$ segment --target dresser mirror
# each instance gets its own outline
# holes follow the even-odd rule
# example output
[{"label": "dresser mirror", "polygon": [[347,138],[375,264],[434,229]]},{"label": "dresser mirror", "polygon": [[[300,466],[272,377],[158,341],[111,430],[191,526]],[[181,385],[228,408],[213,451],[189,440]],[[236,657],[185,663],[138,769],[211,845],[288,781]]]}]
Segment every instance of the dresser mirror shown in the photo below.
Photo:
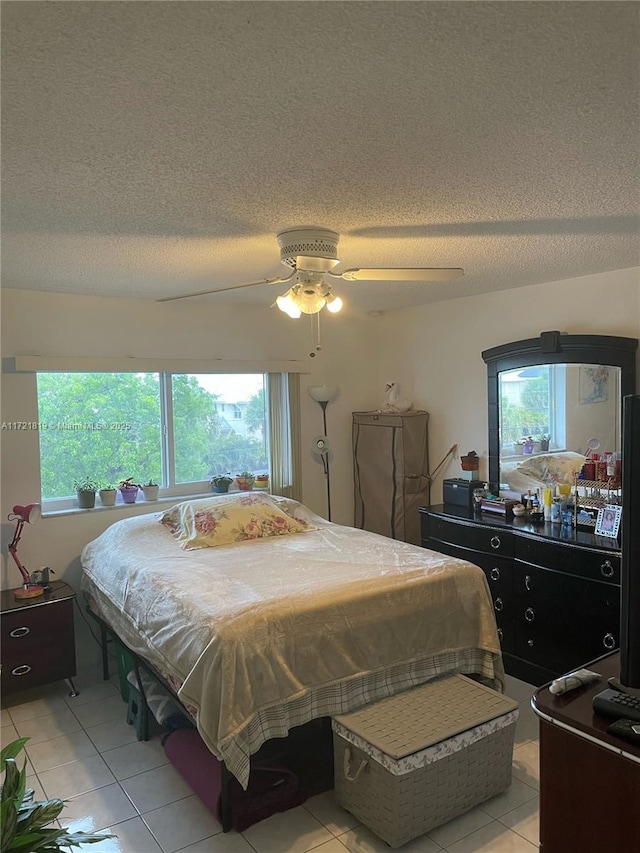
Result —
[{"label": "dresser mirror", "polygon": [[620,454],[622,397],[635,392],[635,356],[638,344],[636,339],[609,336],[568,335],[554,331],[541,333],[540,337],[507,344],[484,351],[482,356],[487,365],[488,384],[489,452],[489,479],[494,487],[503,486],[520,492],[529,484],[526,473],[550,470],[544,463],[552,462],[553,479],[571,483],[572,471],[580,469],[584,457],[593,454]]}]

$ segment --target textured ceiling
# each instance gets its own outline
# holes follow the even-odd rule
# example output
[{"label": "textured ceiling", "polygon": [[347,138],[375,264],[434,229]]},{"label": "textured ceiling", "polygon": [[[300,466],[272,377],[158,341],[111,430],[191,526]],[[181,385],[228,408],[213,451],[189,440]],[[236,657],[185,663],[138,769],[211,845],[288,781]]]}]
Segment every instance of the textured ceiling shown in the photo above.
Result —
[{"label": "textured ceiling", "polygon": [[[334,287],[355,310],[382,310],[634,266],[640,263],[638,231],[640,6],[633,2],[16,2],[2,2],[3,287],[154,299],[284,274],[275,234],[300,225],[319,225],[339,231],[341,266],[463,266],[465,277],[454,283],[340,283]],[[276,292],[266,285],[200,300],[272,302]]]}]

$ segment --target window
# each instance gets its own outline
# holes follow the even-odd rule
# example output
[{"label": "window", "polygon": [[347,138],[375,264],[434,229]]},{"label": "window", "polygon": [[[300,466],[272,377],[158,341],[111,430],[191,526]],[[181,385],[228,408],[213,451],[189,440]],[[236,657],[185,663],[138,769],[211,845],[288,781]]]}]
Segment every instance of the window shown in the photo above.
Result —
[{"label": "window", "polygon": [[101,487],[129,477],[140,483],[153,480],[161,484],[164,494],[187,494],[206,490],[211,476],[229,471],[234,474],[246,469],[255,472],[269,471],[268,412],[265,390],[266,374],[94,373],[66,373],[40,372],[37,377],[40,430],[40,449],[42,498],[50,509],[74,506],[74,482],[88,477]]},{"label": "window", "polygon": [[557,449],[564,446],[566,431],[566,405],[567,387],[565,365],[538,365],[499,373],[500,413],[500,437],[501,447],[508,452],[517,443],[530,436],[537,440],[551,441],[551,446]]}]

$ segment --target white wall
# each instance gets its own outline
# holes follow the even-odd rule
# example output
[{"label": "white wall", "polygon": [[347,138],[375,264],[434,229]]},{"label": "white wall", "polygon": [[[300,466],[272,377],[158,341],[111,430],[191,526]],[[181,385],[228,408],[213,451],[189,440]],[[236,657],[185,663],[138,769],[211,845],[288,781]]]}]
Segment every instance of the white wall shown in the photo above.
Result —
[{"label": "white wall", "polygon": [[[393,345],[386,348],[385,373],[401,382],[408,396],[420,400],[430,413],[430,450],[432,471],[452,444],[458,443],[461,455],[473,449],[481,456],[480,480],[488,476],[487,378],[481,351],[509,342],[536,337],[543,331],[556,330],[572,334],[600,334],[640,338],[640,268],[634,268],[459,299],[396,312],[388,317],[386,332]],[[459,461],[449,463],[441,474],[446,477],[461,476]],[[432,503],[441,501],[441,477],[432,490]],[[640,355],[637,364],[637,376],[640,383]]]},{"label": "white wall", "polygon": [[[351,411],[368,411],[382,405],[386,381],[398,381],[401,395],[430,412],[430,451],[432,471],[451,445],[457,443],[462,454],[474,448],[482,457],[480,473],[484,478],[487,470],[486,370],[480,351],[510,341],[534,337],[544,330],[640,337],[640,281],[637,268],[407,309],[375,318],[346,313],[322,319],[322,352],[309,362],[309,373],[302,376],[303,500],[318,513],[325,514],[326,494],[322,469],[309,450],[311,438],[322,431],[321,408],[303,391],[310,384],[338,384],[339,396],[327,409],[328,434],[333,448],[331,473],[333,521],[352,523]],[[19,354],[214,359],[305,359],[313,347],[310,322],[292,320],[265,307],[183,303],[159,303],[23,291],[2,292],[2,357],[9,358]],[[82,546],[118,518],[145,510],[135,507],[50,517],[25,531],[19,555],[30,570],[48,565],[76,588],[79,582]],[[4,520],[14,504],[40,500],[37,432],[1,432],[2,477],[1,512]],[[1,421],[38,421],[34,374],[2,374]],[[14,525],[2,523],[2,588],[15,587],[19,578],[6,550]],[[451,460],[440,473],[432,492],[432,502],[440,501],[442,477],[460,475],[459,460]],[[89,643],[77,643],[84,655],[96,651]]]}]

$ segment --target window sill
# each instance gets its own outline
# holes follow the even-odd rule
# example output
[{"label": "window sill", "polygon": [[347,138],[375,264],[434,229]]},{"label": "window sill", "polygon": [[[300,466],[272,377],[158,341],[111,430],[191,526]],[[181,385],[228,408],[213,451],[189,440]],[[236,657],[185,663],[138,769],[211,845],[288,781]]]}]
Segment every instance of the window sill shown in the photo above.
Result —
[{"label": "window sill", "polygon": [[154,501],[138,500],[130,504],[122,502],[111,506],[104,506],[97,503],[94,508],[89,508],[71,507],[53,510],[47,510],[43,506],[42,518],[49,518],[73,515],[81,515],[123,510],[132,509],[139,507],[144,507],[147,513],[153,512],[155,507],[166,505],[172,505],[183,501],[195,499],[200,499],[214,496],[212,492],[207,492],[185,495],[163,496]]}]

